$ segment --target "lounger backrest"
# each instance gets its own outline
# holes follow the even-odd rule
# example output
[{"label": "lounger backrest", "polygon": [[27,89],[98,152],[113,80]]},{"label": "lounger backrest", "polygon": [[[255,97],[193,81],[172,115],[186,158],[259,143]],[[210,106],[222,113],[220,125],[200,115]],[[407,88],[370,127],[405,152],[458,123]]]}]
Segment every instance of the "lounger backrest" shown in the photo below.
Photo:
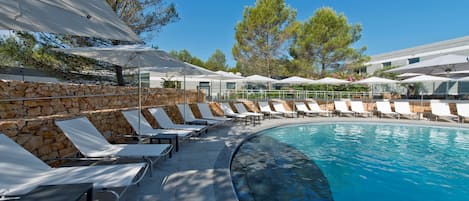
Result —
[{"label": "lounger backrest", "polygon": [[[195,121],[196,119],[189,105],[187,104],[178,104],[177,106],[179,111],[181,115],[184,119],[184,120],[189,122],[191,121]],[[185,116],[184,114],[185,112]]]},{"label": "lounger backrest", "polygon": [[[27,174],[46,171],[51,169],[51,167],[25,149],[21,146],[5,135],[0,133],[0,154],[1,152],[0,161],[0,175],[4,174],[9,171],[16,171],[20,174]],[[0,181],[4,179],[1,175],[0,177]]]},{"label": "lounger backrest", "polygon": [[268,102],[258,102],[260,109],[260,111],[265,112],[270,112],[272,111]]},{"label": "lounger backrest", "polygon": [[394,102],[395,111],[398,113],[403,114],[409,114],[413,112],[410,111],[410,107],[409,102]]},{"label": "lounger backrest", "polygon": [[376,102],[377,110],[384,113],[392,113],[390,102],[386,101],[378,101]]},{"label": "lounger backrest", "polygon": [[349,111],[348,107],[347,106],[345,101],[334,101],[334,105],[336,110],[343,111]]},{"label": "lounger backrest", "polygon": [[148,111],[152,114],[155,119],[162,128],[169,128],[174,126],[175,125],[171,119],[164,110],[163,108],[150,108]]},{"label": "lounger backrest", "polygon": [[227,103],[222,103],[220,104],[222,111],[223,111],[225,115],[236,115],[236,114]]},{"label": "lounger backrest", "polygon": [[21,195],[29,192],[40,185],[41,180],[37,178],[43,174],[52,170],[52,168],[9,138],[3,134],[0,134],[0,201],[2,195]]},{"label": "lounger backrest", "polygon": [[457,103],[456,106],[457,111],[458,115],[465,117],[469,117],[469,103]]},{"label": "lounger backrest", "polygon": [[295,102],[296,109],[299,111],[309,111],[309,110],[306,106],[304,102]]},{"label": "lounger backrest", "polygon": [[102,135],[90,121],[85,117],[80,117],[75,119],[63,120],[56,120],[55,123],[72,142],[79,151],[86,156],[92,155],[95,151],[104,151],[109,149],[110,144]]},{"label": "lounger backrest", "polygon": [[433,114],[442,115],[446,115],[451,114],[448,103],[434,102],[432,102],[431,105],[431,109]]},{"label": "lounger backrest", "polygon": [[[147,133],[153,133],[155,132],[154,129],[139,110],[130,110],[126,111],[122,111],[122,113],[133,129],[137,134],[142,135],[146,134]],[[140,129],[141,133],[138,133],[139,125],[139,121],[138,119],[140,115]]]},{"label": "lounger backrest", "polygon": [[244,113],[248,112],[244,105],[242,104],[244,103],[235,103],[234,105],[236,109],[238,112],[239,113]]},{"label": "lounger backrest", "polygon": [[313,111],[322,111],[322,110],[316,102],[307,102],[308,105],[312,112]]},{"label": "lounger backrest", "polygon": [[364,106],[362,101],[351,101],[350,104],[351,104],[351,108],[353,111],[360,112],[365,112]]},{"label": "lounger backrest", "polygon": [[284,103],[278,102],[273,102],[273,106],[276,111],[281,112],[286,112],[286,110],[283,104]]},{"label": "lounger backrest", "polygon": [[197,104],[202,117],[205,118],[212,118],[214,117],[208,104],[206,103],[199,103]]}]

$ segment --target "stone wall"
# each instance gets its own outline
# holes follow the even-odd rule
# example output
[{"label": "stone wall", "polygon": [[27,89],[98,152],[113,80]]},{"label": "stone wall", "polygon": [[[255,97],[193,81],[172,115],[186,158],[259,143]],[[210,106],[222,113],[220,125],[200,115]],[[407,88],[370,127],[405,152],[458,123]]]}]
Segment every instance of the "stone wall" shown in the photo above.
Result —
[{"label": "stone wall", "polygon": [[[132,133],[132,129],[121,113],[122,110],[138,108],[138,89],[134,87],[125,87],[45,83],[32,83],[17,81],[8,81],[0,80],[0,133],[4,133],[28,150],[43,160],[69,156],[78,152],[71,143],[55,125],[54,120],[71,118],[85,115],[110,142],[121,143],[128,141],[123,135]],[[177,122],[182,122],[182,117],[173,104],[184,102],[183,91],[178,89],[144,88],[142,92],[142,107],[146,108],[163,106],[170,116]],[[198,91],[192,90],[187,92],[187,102],[192,103],[205,100],[197,100]]]}]

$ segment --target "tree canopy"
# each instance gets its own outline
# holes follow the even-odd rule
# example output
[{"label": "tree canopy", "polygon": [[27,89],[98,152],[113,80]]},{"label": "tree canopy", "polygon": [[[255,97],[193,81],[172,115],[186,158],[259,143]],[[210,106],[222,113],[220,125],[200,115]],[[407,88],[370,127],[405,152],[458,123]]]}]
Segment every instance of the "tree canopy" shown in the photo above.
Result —
[{"label": "tree canopy", "polygon": [[360,66],[368,59],[363,53],[366,49],[366,47],[362,47],[358,49],[355,49],[351,46],[361,38],[361,25],[357,24],[353,25],[349,24],[344,14],[337,14],[332,8],[324,7],[315,11],[314,15],[305,22],[303,24],[299,30],[292,48],[291,53],[294,58],[307,61],[314,66],[316,65],[320,66],[321,72],[321,76],[325,74],[327,68],[336,68],[342,66],[347,62],[349,68],[350,67]]},{"label": "tree canopy", "polygon": [[216,71],[221,70],[225,71],[227,69],[226,58],[225,54],[219,49],[217,49],[205,63],[206,68],[210,70]]},{"label": "tree canopy", "polygon": [[251,7],[245,7],[243,14],[243,20],[236,25],[235,30],[235,36],[236,42],[232,49],[232,53],[237,63],[237,68],[244,74],[260,74],[270,77],[278,73],[278,66],[277,59],[283,55],[287,46],[287,42],[291,39],[295,31],[297,24],[295,20],[296,16],[296,11],[285,4],[284,0],[257,0],[255,6]]}]

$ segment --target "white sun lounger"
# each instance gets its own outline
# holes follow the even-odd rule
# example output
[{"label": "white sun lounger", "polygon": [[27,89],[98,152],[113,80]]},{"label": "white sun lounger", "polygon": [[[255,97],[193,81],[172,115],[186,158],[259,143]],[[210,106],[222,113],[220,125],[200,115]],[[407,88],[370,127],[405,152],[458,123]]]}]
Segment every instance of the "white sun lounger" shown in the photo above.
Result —
[{"label": "white sun lounger", "polygon": [[295,117],[295,114],[297,117],[297,112],[291,111],[287,111],[284,106],[282,102],[273,102],[273,106],[275,110],[276,111],[282,113],[284,116],[289,117],[293,117],[291,118]]},{"label": "white sun lounger", "polygon": [[[186,139],[191,137],[194,132],[192,131],[185,130],[171,129],[154,129],[139,110],[128,110],[126,111],[122,111],[122,113],[132,128],[137,134],[138,135],[150,137],[156,136],[160,134],[174,134],[178,135],[178,138],[182,139]],[[138,133],[139,127],[138,119],[140,114],[140,129],[141,133]]]},{"label": "white sun lounger", "polygon": [[464,123],[465,119],[468,118],[469,118],[469,103],[456,103],[457,113],[460,118],[461,123]]},{"label": "white sun lounger", "polygon": [[389,101],[377,101],[376,104],[378,114],[382,119],[386,114],[386,116],[393,117],[397,117],[400,115],[397,113],[392,111],[391,106]]},{"label": "white sun lounger", "polygon": [[85,117],[79,117],[79,118],[64,120],[56,120],[55,123],[63,132],[67,138],[71,141],[81,154],[88,158],[134,158],[146,160],[153,168],[154,161],[151,159],[157,159],[163,156],[170,154],[172,149],[172,145],[166,144],[110,144],[89,120]]},{"label": "white sun lounger", "polygon": [[277,111],[273,111],[270,106],[268,102],[258,102],[259,108],[260,108],[260,112],[264,114],[269,116],[270,117],[274,115],[283,115],[283,113]]},{"label": "white sun lounger", "polygon": [[201,114],[202,118],[205,119],[209,119],[222,121],[227,122],[225,121],[230,121],[233,119],[219,116],[214,116],[212,112],[208,103],[198,103],[197,105]]},{"label": "white sun lounger", "polygon": [[438,102],[432,102],[430,103],[432,115],[435,119],[436,122],[439,118],[457,119],[455,120],[459,121],[459,117],[456,115],[451,114],[450,109],[448,103]]},{"label": "white sun lounger", "polygon": [[21,196],[30,192],[39,186],[46,185],[59,185],[70,184],[93,183],[93,189],[111,192],[117,199],[121,196],[116,192],[108,189],[112,188],[126,188],[120,193],[123,194],[128,186],[136,184],[143,178],[149,166],[144,163],[137,163],[114,165],[80,166],[76,167],[70,167],[52,168],[9,138],[0,133],[0,151],[1,155],[0,160],[0,197],[4,198]]},{"label": "white sun lounger", "polygon": [[413,117],[417,118],[417,113],[411,112],[409,102],[403,101],[396,101],[395,103],[394,101],[395,112],[399,114],[398,116],[399,120],[401,116],[404,116],[409,118],[410,120]]},{"label": "white sun lounger", "polygon": [[351,107],[351,111],[355,113],[355,116],[360,116],[358,115],[369,117],[373,116],[372,115],[372,113],[364,109],[364,106],[362,101],[350,101]]},{"label": "white sun lounger", "polygon": [[352,115],[355,113],[351,111],[350,111],[347,106],[345,101],[334,101],[335,111],[339,116],[343,115],[344,114]]},{"label": "white sun lounger", "polygon": [[149,111],[158,123],[161,128],[168,129],[176,129],[194,131],[200,134],[203,132],[207,133],[207,126],[199,125],[193,125],[175,124],[167,114],[164,110],[163,108],[151,108],[147,111]]},{"label": "white sun lounger", "polygon": [[[202,124],[207,125],[211,127],[218,126],[224,123],[222,122],[224,121],[206,119],[202,119],[196,118],[188,104],[178,104],[177,107],[182,117],[186,119],[183,120],[187,123],[192,124]],[[185,114],[184,116],[184,112],[185,110]]]},{"label": "white sun lounger", "polygon": [[314,114],[319,115],[319,112],[315,112],[309,109],[304,102],[295,102],[296,111],[299,113],[306,115],[310,115]]},{"label": "white sun lounger", "polygon": [[242,114],[238,114],[233,111],[231,107],[228,103],[220,103],[220,106],[222,110],[223,111],[225,116],[237,119],[237,120],[241,120],[245,122],[247,125],[248,119],[249,117],[250,119],[250,116]]},{"label": "white sun lounger", "polygon": [[255,116],[261,118],[259,117],[264,117],[264,114],[255,112],[249,112],[246,108],[243,103],[234,103],[234,105],[236,109],[238,112],[238,113],[250,116]]},{"label": "white sun lounger", "polygon": [[327,116],[331,116],[332,112],[330,111],[321,109],[317,103],[316,102],[308,101],[306,103],[309,107],[312,112],[316,112],[320,114],[325,114]]}]

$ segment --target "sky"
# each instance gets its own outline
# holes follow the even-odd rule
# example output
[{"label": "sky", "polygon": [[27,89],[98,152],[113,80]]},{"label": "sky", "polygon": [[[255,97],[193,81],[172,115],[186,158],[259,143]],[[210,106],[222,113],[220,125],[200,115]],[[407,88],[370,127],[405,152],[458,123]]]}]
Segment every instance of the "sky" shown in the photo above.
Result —
[{"label": "sky", "polygon": [[[343,13],[351,24],[362,24],[362,39],[353,46],[355,47],[367,46],[366,54],[370,56],[411,47],[469,35],[469,11],[469,1],[465,0],[402,0],[384,1],[362,0],[285,0],[286,4],[297,10],[297,20],[303,22],[313,16],[315,10],[322,7],[331,7],[339,13]],[[163,27],[162,31],[156,35],[154,39],[146,43],[167,51],[187,49],[193,55],[205,61],[218,49],[222,50],[226,56],[229,66],[234,66],[235,62],[231,53],[231,49],[235,43],[235,25],[242,20],[243,9],[247,6],[255,6],[255,0],[166,0],[174,3],[181,19],[176,22]]]}]

